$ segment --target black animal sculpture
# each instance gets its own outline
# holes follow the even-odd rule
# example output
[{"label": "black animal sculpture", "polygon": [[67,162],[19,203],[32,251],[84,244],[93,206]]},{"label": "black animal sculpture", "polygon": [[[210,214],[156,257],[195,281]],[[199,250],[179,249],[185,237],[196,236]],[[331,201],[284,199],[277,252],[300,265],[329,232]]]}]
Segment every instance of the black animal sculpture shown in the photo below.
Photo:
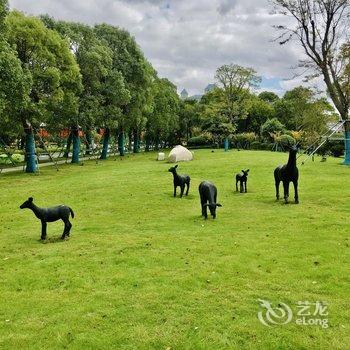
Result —
[{"label": "black animal sculpture", "polygon": [[298,150],[297,146],[292,146],[289,151],[289,156],[288,163],[284,165],[281,165],[275,169],[274,173],[276,192],[276,197],[279,201],[279,185],[282,180],[284,191],[284,199],[286,204],[288,203],[289,193],[289,186],[290,182],[293,182],[295,193],[295,203],[297,204],[299,203],[298,192],[298,182],[299,174],[298,169],[296,165],[296,157]]},{"label": "black animal sculpture", "polygon": [[207,219],[207,208],[209,207],[210,212],[214,220],[216,217],[216,208],[218,207],[222,207],[222,205],[218,203],[217,202],[217,190],[216,186],[212,183],[208,181],[203,181],[199,186],[199,191],[201,203],[202,212],[202,216],[206,219]]},{"label": "black animal sculpture", "polygon": [[177,171],[178,165],[175,166],[170,168],[171,169],[167,170],[173,174],[174,193],[174,197],[176,197],[176,191],[177,187],[180,187],[181,191],[180,197],[182,197],[184,192],[185,186],[186,185],[187,186],[186,195],[187,196],[189,191],[190,183],[190,177],[187,175],[181,175],[177,174]]},{"label": "black animal sculpture", "polygon": [[33,203],[33,198],[31,197],[21,205],[19,209],[24,209],[26,208],[31,209],[37,218],[41,220],[42,228],[41,239],[45,241],[47,233],[46,230],[47,226],[47,222],[53,222],[61,219],[64,223],[64,230],[61,239],[65,239],[66,236],[69,236],[72,225],[69,220],[70,214],[74,219],[74,212],[70,207],[63,205],[47,208],[40,208]]},{"label": "black animal sculpture", "polygon": [[242,169],[242,173],[236,174],[236,191],[238,191],[238,182],[240,182],[240,193],[244,193],[243,192],[247,193],[247,179],[249,171],[249,169],[245,170],[247,171],[243,170]]}]

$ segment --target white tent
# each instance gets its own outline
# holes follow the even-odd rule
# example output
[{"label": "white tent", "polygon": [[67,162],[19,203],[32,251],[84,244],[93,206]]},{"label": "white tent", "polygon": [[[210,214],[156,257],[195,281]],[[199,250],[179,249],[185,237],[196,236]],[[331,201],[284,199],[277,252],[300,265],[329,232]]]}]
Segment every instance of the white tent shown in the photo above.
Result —
[{"label": "white tent", "polygon": [[193,160],[193,153],[191,152],[186,148],[180,145],[178,145],[172,149],[168,157],[168,162],[173,163],[181,161],[189,161]]}]

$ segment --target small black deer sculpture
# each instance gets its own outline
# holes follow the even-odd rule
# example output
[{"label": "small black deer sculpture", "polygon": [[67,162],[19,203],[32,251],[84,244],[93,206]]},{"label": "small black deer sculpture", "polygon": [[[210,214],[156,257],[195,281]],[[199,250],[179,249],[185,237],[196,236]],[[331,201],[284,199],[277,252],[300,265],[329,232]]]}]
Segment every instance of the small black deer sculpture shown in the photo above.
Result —
[{"label": "small black deer sculpture", "polygon": [[177,187],[180,187],[181,190],[180,197],[182,197],[184,192],[185,186],[186,185],[187,187],[186,192],[186,196],[187,196],[189,191],[190,185],[190,176],[186,175],[181,175],[177,174],[177,171],[178,165],[175,166],[170,168],[171,169],[167,170],[173,174],[174,195],[175,198],[176,196],[176,191]]},{"label": "small black deer sculpture", "polygon": [[70,232],[72,225],[69,220],[70,214],[74,219],[74,212],[70,207],[63,205],[47,208],[41,208],[35,205],[31,196],[20,207],[21,210],[27,208],[33,211],[33,212],[38,219],[41,220],[42,228],[41,239],[45,241],[47,233],[46,231],[47,227],[47,222],[52,222],[60,220],[64,221],[64,230],[61,239],[65,239],[65,237],[70,235]]},{"label": "small black deer sculpture", "polygon": [[245,170],[242,170],[242,172],[238,174],[236,174],[236,190],[238,193],[238,181],[240,184],[240,193],[244,193],[243,192],[247,193],[247,179],[249,171],[249,169]]},{"label": "small black deer sculpture", "polygon": [[296,163],[296,156],[299,148],[295,145],[291,147],[290,146],[288,164],[278,166],[275,170],[274,173],[276,192],[276,199],[279,200],[279,185],[282,180],[284,191],[284,199],[286,204],[288,203],[289,193],[289,186],[291,181],[294,185],[295,195],[295,203],[297,204],[299,203],[298,190],[298,184],[299,172]]}]

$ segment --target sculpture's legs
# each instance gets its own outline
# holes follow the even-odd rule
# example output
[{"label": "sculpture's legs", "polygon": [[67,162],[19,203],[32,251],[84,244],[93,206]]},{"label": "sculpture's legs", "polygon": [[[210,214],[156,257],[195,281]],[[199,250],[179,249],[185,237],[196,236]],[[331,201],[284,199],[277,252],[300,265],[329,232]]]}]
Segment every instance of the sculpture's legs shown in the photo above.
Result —
[{"label": "sculpture's legs", "polygon": [[44,221],[40,222],[42,223],[42,226],[41,239],[44,240],[46,239],[47,231],[47,223]]},{"label": "sculpture's legs", "polygon": [[294,184],[295,198],[295,203],[298,204],[299,204],[298,193],[298,181],[294,181],[293,184]]},{"label": "sculpture's legs", "polygon": [[276,198],[278,201],[280,197],[279,194],[279,189],[280,181],[275,181],[276,194]]},{"label": "sculpture's legs", "polygon": [[284,199],[286,204],[288,203],[289,191],[289,182],[283,182],[284,192]]},{"label": "sculpture's legs", "polygon": [[182,199],[184,191],[185,187],[185,185],[182,185],[181,188],[181,192],[180,196]]}]

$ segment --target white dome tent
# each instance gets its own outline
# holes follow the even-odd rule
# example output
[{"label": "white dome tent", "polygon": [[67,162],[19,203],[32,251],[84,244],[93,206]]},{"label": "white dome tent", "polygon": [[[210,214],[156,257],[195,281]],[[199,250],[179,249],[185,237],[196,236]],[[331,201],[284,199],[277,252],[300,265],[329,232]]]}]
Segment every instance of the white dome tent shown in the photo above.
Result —
[{"label": "white dome tent", "polygon": [[178,145],[172,149],[168,157],[168,162],[173,163],[179,162],[182,161],[192,161],[193,159],[193,153],[191,152],[186,148],[180,145]]}]

